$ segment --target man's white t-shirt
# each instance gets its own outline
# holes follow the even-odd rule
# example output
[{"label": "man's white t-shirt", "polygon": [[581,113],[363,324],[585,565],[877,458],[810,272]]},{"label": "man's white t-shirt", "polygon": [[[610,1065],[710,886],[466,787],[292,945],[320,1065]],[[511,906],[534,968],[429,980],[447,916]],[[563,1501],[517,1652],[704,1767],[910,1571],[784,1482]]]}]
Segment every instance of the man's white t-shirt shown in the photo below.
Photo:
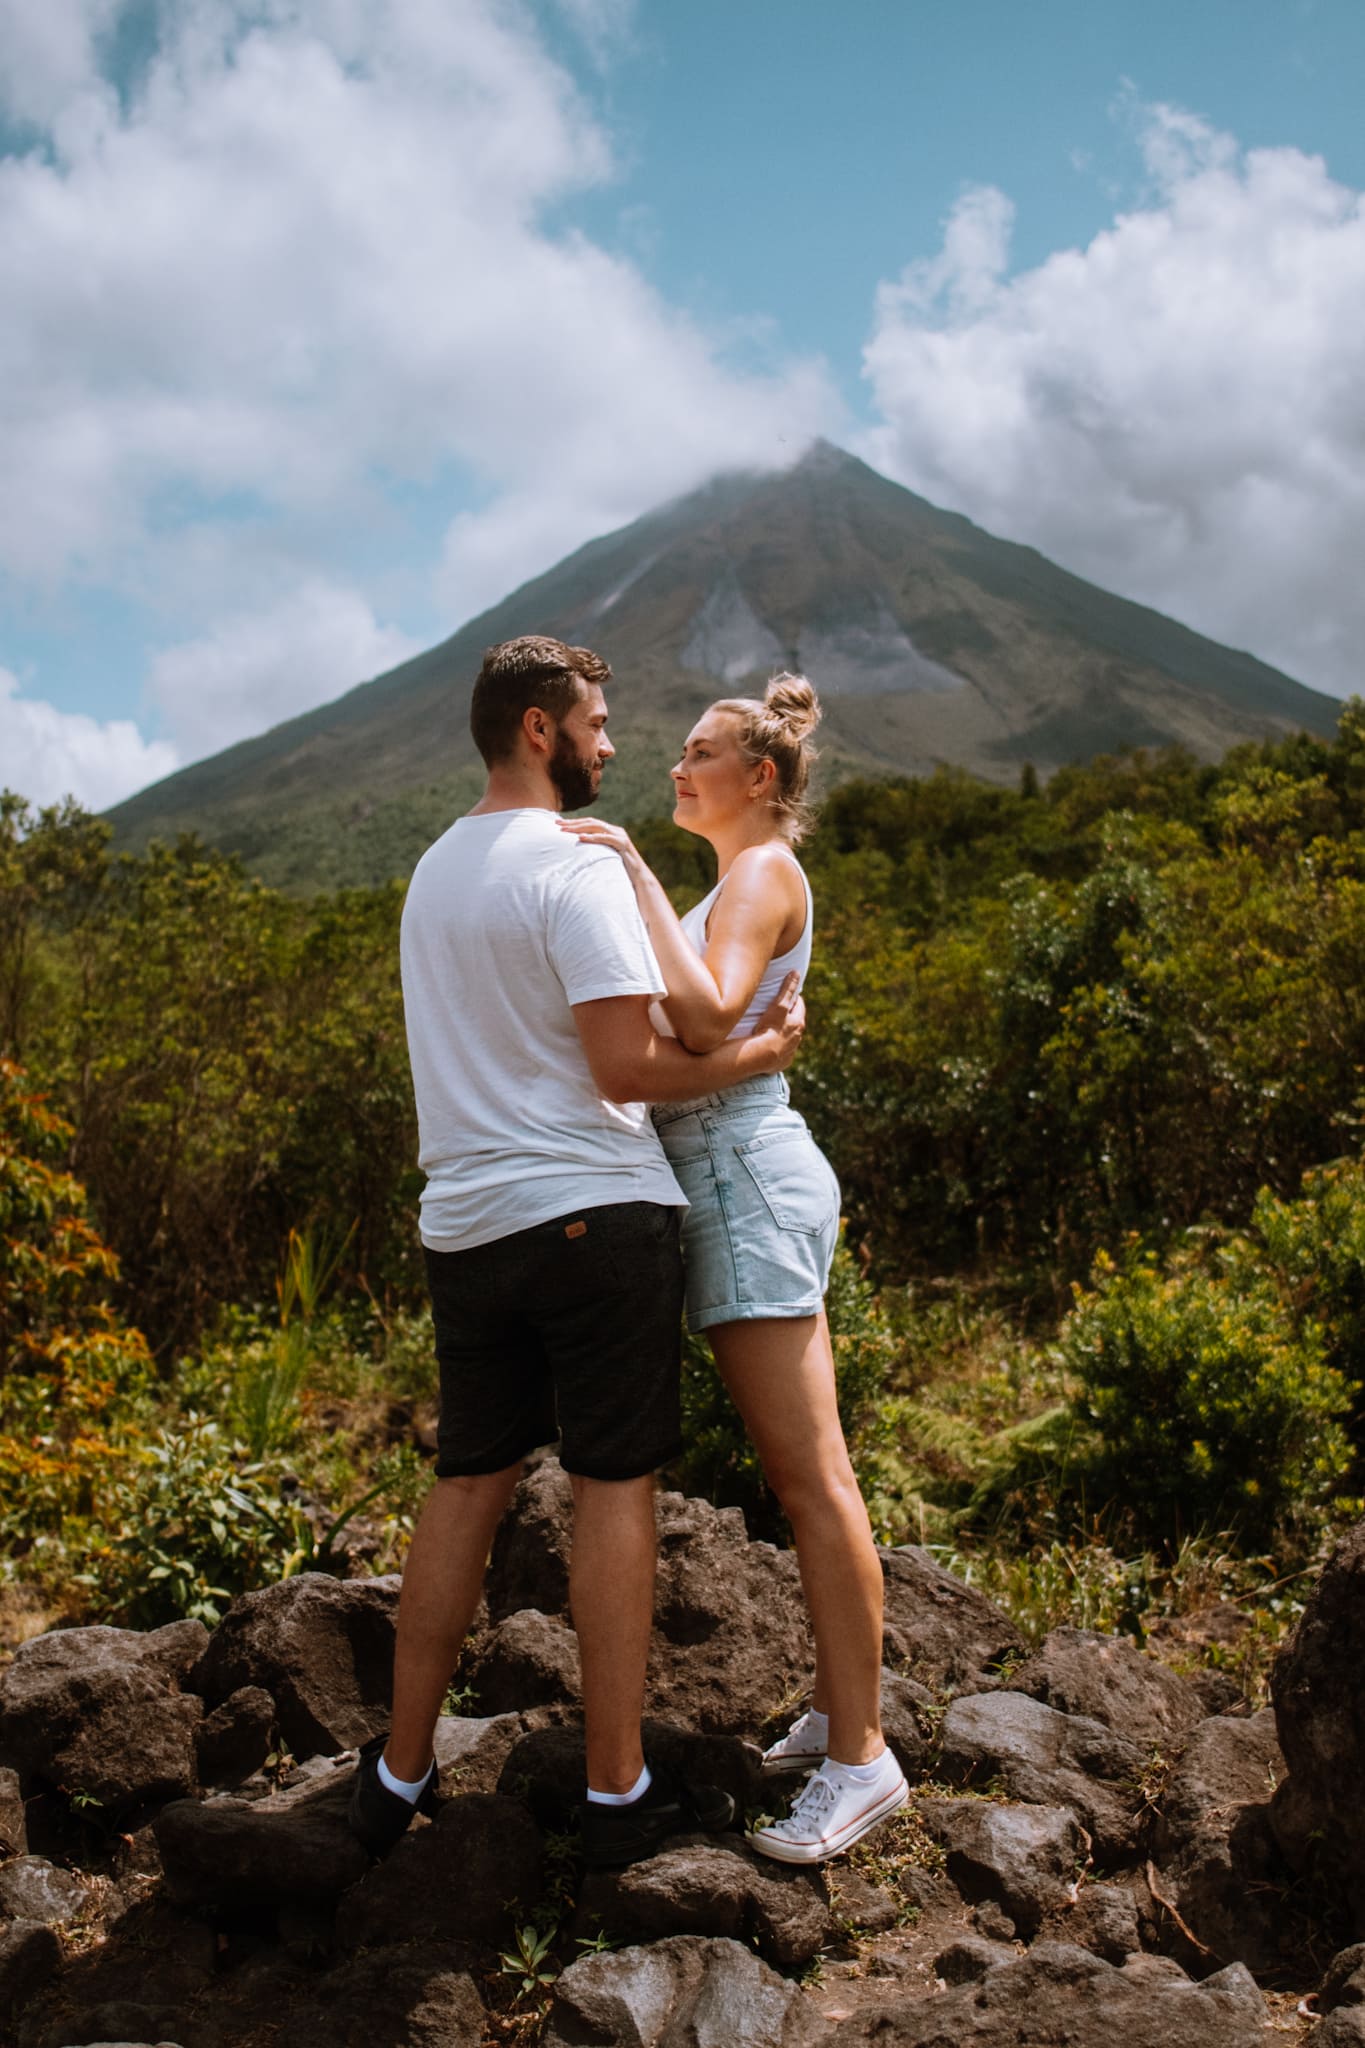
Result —
[{"label": "man's white t-shirt", "polygon": [[570,1006],[607,997],[662,995],[664,985],[622,862],[607,848],[587,846],[561,831],[549,810],[527,808],[460,818],[421,858],[411,880],[401,928],[402,983],[419,1127],[419,1163],[429,1178],[421,1200],[421,1238],[434,1251],[475,1247],[577,1209],[629,1201],[686,1205],[643,1105],[610,1103],[596,1091]]}]

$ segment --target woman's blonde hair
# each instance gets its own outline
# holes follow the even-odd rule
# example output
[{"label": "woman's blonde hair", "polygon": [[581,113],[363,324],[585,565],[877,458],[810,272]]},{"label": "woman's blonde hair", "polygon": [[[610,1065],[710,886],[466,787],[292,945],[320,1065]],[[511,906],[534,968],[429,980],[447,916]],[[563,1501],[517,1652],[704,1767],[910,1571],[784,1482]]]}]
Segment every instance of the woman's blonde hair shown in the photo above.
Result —
[{"label": "woman's blonde hair", "polygon": [[815,691],[805,676],[784,672],[770,679],[763,699],[737,698],[718,701],[711,709],[732,715],[737,721],[737,742],[742,755],[751,765],[766,759],[774,763],[775,777],[771,802],[784,838],[796,845],[811,829],[814,814],[805,799],[812,767],[818,756],[809,738],[820,721],[821,711]]}]

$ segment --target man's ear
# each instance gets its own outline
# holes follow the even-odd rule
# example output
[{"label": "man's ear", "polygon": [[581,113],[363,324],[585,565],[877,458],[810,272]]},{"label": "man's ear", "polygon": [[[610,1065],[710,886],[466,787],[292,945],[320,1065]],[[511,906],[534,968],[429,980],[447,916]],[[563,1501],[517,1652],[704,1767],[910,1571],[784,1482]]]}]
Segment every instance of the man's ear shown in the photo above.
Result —
[{"label": "man's ear", "polygon": [[532,705],[523,712],[521,723],[522,732],[533,753],[548,756],[553,750],[555,731],[554,721],[543,707]]}]

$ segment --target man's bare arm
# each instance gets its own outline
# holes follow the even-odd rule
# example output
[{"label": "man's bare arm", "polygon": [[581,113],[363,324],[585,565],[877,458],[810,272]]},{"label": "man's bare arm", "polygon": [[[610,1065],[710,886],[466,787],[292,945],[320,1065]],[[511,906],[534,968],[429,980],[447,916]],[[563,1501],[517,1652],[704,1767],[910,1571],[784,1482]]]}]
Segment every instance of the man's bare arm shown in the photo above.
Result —
[{"label": "man's bare arm", "polygon": [[641,996],[606,998],[573,1006],[573,1015],[596,1087],[607,1100],[657,1102],[683,1100],[725,1088],[745,1078],[783,1071],[793,1060],[805,1028],[805,1009],[792,974],[749,1038],[732,1039],[707,1054],[691,1055],[677,1040],[656,1035],[649,1020],[649,999]]}]

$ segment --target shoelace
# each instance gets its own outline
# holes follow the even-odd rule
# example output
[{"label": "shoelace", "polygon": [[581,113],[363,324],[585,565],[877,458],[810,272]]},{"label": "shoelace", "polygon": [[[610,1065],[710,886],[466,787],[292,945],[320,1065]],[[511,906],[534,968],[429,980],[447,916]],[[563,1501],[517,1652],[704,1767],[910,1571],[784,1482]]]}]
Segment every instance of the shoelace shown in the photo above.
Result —
[{"label": "shoelace", "polygon": [[794,1802],[786,1821],[780,1823],[778,1831],[798,1825],[818,1831],[820,1822],[838,1800],[837,1789],[820,1772],[816,1772],[808,1780]]}]

